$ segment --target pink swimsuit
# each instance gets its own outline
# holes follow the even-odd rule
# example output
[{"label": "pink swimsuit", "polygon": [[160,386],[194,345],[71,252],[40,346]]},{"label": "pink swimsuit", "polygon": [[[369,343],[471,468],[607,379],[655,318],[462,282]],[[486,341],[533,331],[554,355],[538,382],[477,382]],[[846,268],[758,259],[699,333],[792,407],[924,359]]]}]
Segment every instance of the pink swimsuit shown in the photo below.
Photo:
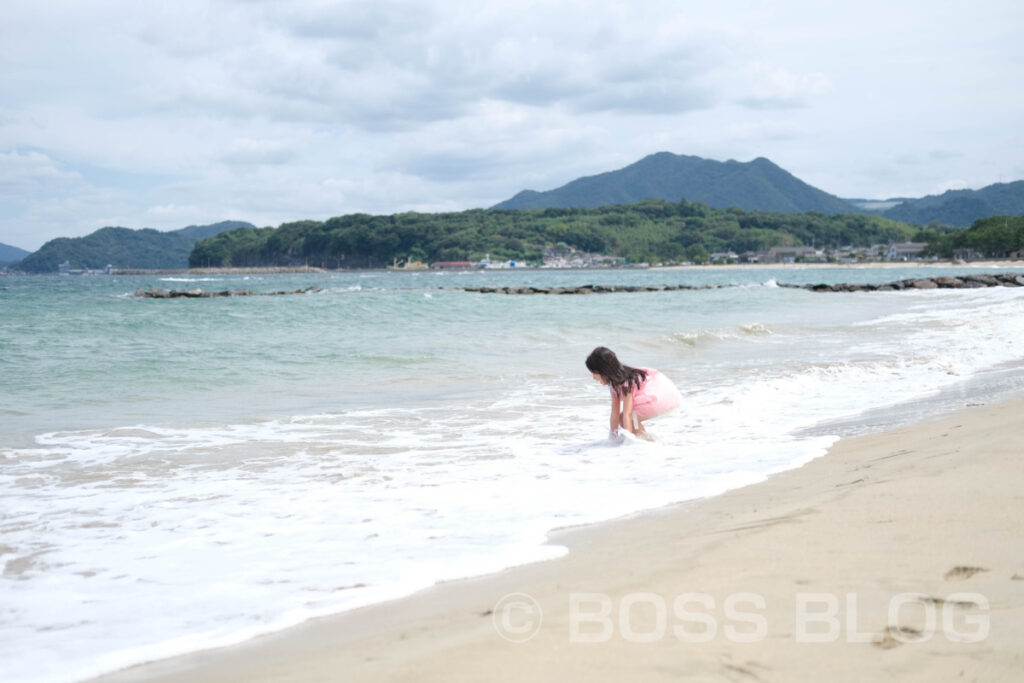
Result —
[{"label": "pink swimsuit", "polygon": [[681,401],[680,393],[672,381],[658,371],[650,368],[639,368],[647,373],[647,377],[640,386],[633,391],[633,411],[641,421],[679,408]]}]

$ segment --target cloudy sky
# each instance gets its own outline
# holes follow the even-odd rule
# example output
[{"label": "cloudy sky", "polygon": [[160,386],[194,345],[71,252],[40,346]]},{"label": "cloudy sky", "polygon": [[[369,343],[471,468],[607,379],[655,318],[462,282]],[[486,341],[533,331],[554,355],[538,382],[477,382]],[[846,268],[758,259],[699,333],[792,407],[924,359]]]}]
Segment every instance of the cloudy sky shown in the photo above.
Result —
[{"label": "cloudy sky", "polygon": [[491,206],[525,188],[547,190],[581,176],[619,168],[657,151],[745,161],[763,155],[807,182],[842,197],[918,196],[1024,178],[1024,4],[1016,0],[702,1],[660,0],[533,2],[526,0],[462,2],[435,0],[244,0],[145,2],[134,0],[4,0],[0,9],[0,241],[33,251],[54,236],[80,236],[107,225],[172,229],[233,218],[263,225],[356,212],[442,211]]}]

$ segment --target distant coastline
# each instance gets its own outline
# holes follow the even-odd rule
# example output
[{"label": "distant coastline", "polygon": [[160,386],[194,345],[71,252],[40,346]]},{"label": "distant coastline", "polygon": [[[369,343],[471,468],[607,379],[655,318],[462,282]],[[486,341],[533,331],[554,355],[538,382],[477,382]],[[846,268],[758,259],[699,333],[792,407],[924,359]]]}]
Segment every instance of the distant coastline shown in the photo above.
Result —
[{"label": "distant coastline", "polygon": [[329,272],[322,268],[307,266],[297,267],[221,267],[199,268],[161,269],[114,269],[110,270],[110,275],[173,275],[177,274],[196,275],[230,275],[263,274],[310,273],[320,273]]},{"label": "distant coastline", "polygon": [[[880,268],[889,269],[913,267],[945,268],[954,267],[1024,267],[1024,260],[1004,260],[980,260],[967,262],[939,261],[878,262],[856,263],[784,263],[762,264],[722,264],[651,266],[638,269],[653,270],[747,270],[770,269],[800,270],[807,269],[869,269]],[[110,274],[115,275],[228,275],[351,272],[396,272],[383,268],[351,269],[334,270],[308,266],[299,267],[197,268],[147,270],[143,269],[113,269]],[[532,270],[627,270],[636,268],[629,266],[621,267],[545,268],[533,266],[518,266],[501,271],[510,272]],[[443,272],[435,270],[419,272]]]},{"label": "distant coastline", "polygon": [[[975,260],[963,262],[945,260],[937,261],[877,262],[853,263],[782,263],[760,264],[721,264],[650,266],[637,269],[654,270],[746,270],[769,269],[799,270],[812,269],[890,269],[912,267],[943,268],[958,267],[978,267],[985,268],[1004,267],[1017,268],[1024,267],[1024,259],[1011,260],[1002,259],[998,260]],[[345,269],[335,270],[309,266],[291,267],[226,267],[159,269],[112,269],[108,272],[96,271],[74,274],[105,275],[228,275],[325,273],[340,272],[397,272],[386,268]],[[547,268],[534,266],[518,266],[514,268],[503,269],[503,272],[534,270],[630,270],[636,266]],[[20,274],[5,267],[0,269],[0,273],[5,275]],[[437,271],[418,271],[423,272],[441,272]]]}]

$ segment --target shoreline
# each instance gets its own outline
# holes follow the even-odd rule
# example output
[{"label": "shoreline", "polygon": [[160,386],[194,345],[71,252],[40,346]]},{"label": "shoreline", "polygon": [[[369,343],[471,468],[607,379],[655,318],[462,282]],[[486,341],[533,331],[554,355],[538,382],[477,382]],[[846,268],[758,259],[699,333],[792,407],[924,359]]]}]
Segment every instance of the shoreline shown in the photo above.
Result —
[{"label": "shoreline", "polygon": [[[76,276],[110,275],[114,276],[181,275],[310,274],[361,273],[367,272],[392,273],[416,272],[421,273],[456,272],[579,271],[594,272],[644,270],[692,270],[827,269],[922,268],[962,268],[966,267],[989,268],[1007,267],[1014,268],[1024,267],[1024,260],[1010,260],[1005,259],[967,262],[941,261],[872,262],[860,263],[807,263],[721,264],[650,266],[643,268],[629,267],[583,267],[551,268],[532,266],[518,266],[514,268],[490,268],[402,270],[385,267],[379,268],[330,269],[311,266],[257,267],[224,267],[164,269],[141,269],[121,268],[113,269],[109,274],[101,271],[91,271],[87,273],[75,273]],[[54,272],[35,275],[59,275]]]},{"label": "shoreline", "polygon": [[301,267],[205,268],[162,270],[121,269],[113,271],[113,275],[231,275],[254,274],[293,274],[300,273],[323,274],[346,273],[403,273],[407,272],[430,273],[453,272],[495,272],[510,273],[520,271],[576,271],[593,272],[647,270],[742,270],[775,269],[797,270],[808,269],[835,269],[910,268],[915,267],[938,268],[952,268],[975,267],[981,268],[1024,267],[1024,260],[994,260],[969,262],[937,261],[880,262],[860,263],[780,263],[758,264],[718,264],[635,267],[561,268],[550,268],[531,266],[518,266],[514,268],[486,269],[475,268],[407,270],[384,268],[327,269],[310,266]]},{"label": "shoreline", "polygon": [[[351,680],[503,680],[568,679],[676,681],[688,674],[696,680],[817,680],[827,665],[841,680],[962,680],[961,675],[993,679],[1019,669],[1024,659],[1024,545],[1017,531],[1024,526],[1024,495],[1015,490],[1024,466],[1014,446],[1024,398],[964,409],[940,419],[839,441],[822,457],[751,486],[594,525],[553,531],[548,542],[570,547],[568,556],[475,578],[442,583],[408,597],[314,620],[230,647],[197,652],[133,667],[92,681],[326,680],[342,675]],[[533,634],[523,630],[542,612],[543,620]],[[949,632],[930,635],[928,618]],[[893,601],[903,595],[919,596],[899,603],[892,619]],[[983,640],[977,638],[982,621],[991,626]],[[694,593],[680,612],[676,599]],[[837,638],[821,640],[838,627]]]},{"label": "shoreline", "polygon": [[297,266],[295,267],[245,267],[167,269],[113,269],[110,274],[114,276],[133,275],[236,275],[259,274],[285,274],[308,273],[326,273],[331,271],[321,268],[309,266]]}]

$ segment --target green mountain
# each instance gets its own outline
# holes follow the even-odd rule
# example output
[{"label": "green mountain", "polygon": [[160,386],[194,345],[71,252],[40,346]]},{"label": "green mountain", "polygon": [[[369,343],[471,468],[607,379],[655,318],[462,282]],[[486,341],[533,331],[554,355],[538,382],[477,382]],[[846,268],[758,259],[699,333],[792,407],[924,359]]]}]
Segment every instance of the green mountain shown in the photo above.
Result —
[{"label": "green mountain", "polygon": [[575,180],[559,188],[544,192],[525,190],[492,208],[499,209],[525,209],[563,207],[578,207],[591,208],[608,205],[630,204],[646,199],[678,201],[682,198],[703,203],[713,208],[737,207],[750,211],[767,211],[779,213],[797,213],[813,211],[829,214],[860,212],[857,208],[840,198],[808,185],[765,158],[759,158],[743,163],[732,160],[724,162],[660,151],[622,169]]},{"label": "green mountain", "polygon": [[37,251],[25,257],[17,266],[22,271],[40,273],[57,271],[61,263],[68,262],[72,269],[103,269],[109,264],[121,268],[160,269],[188,268],[188,256],[196,242],[228,230],[255,227],[245,221],[224,221],[216,224],[201,226],[190,226],[176,231],[164,232],[148,229],[134,230],[121,227],[105,227],[87,236],[76,238],[57,238],[46,243]]},{"label": "green mountain", "polygon": [[1024,180],[1008,183],[997,183],[978,190],[951,190],[939,195],[931,195],[918,199],[909,199],[881,212],[883,216],[895,220],[922,225],[933,223],[962,227],[970,226],[978,219],[999,215],[1008,216],[1017,216],[1024,215]]},{"label": "green mountain", "polygon": [[30,253],[20,248],[1,243],[0,244],[0,266],[4,266],[19,260],[23,258]]}]

